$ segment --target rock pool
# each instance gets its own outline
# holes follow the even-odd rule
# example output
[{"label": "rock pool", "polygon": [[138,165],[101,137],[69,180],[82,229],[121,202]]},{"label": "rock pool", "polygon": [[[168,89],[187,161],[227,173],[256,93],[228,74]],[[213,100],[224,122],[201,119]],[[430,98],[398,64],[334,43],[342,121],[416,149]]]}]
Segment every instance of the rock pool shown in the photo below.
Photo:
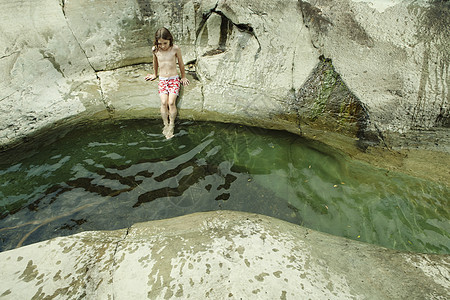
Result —
[{"label": "rock pool", "polygon": [[450,253],[450,238],[449,209],[450,189],[445,185],[382,169],[354,160],[333,149],[290,133],[237,125],[186,121],[178,124],[174,138],[166,140],[162,134],[160,120],[132,120],[128,121],[111,121],[80,127],[67,133],[57,141],[22,155],[14,156],[18,149],[2,153],[0,163],[0,251],[35,242],[88,230],[110,230],[128,227],[138,222],[168,218],[196,212],[225,209],[251,212],[268,215],[317,230],[394,249],[432,253]]}]

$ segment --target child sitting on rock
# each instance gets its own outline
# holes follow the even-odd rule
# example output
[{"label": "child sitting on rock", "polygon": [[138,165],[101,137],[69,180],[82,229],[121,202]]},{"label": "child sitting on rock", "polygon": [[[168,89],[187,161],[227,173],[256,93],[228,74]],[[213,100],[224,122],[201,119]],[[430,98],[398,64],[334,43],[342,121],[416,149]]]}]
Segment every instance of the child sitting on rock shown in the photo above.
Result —
[{"label": "child sitting on rock", "polygon": [[[152,49],[153,55],[153,62],[154,74],[148,74],[145,78],[146,81],[156,79],[159,70],[159,82],[158,87],[161,100],[161,114],[164,125],[163,133],[167,139],[173,138],[174,132],[175,120],[177,115],[176,100],[179,93],[180,83],[184,86],[189,85],[189,81],[186,77],[185,72],[185,66],[183,62],[180,48],[176,45],[173,44],[173,37],[167,28],[161,28],[156,31],[154,45]],[[176,65],[178,63],[181,75],[181,80],[178,74]]]}]

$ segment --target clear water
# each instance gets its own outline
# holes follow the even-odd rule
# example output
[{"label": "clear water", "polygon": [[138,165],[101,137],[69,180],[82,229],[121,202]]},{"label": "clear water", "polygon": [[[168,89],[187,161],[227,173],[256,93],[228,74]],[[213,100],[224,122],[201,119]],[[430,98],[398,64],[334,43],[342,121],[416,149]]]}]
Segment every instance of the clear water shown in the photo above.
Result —
[{"label": "clear water", "polygon": [[0,251],[58,236],[62,236],[88,230],[110,230],[128,227],[137,222],[173,217],[195,212],[225,209],[253,212],[272,216],[321,231],[395,249],[433,253],[450,253],[450,235],[449,208],[450,190],[447,186],[376,168],[366,164],[354,161],[339,153],[289,133],[228,124],[184,122],[177,127],[175,137],[170,140],[163,138],[160,121],[137,120],[103,124],[72,131],[56,142],[38,149],[35,154],[17,161],[0,161]]}]

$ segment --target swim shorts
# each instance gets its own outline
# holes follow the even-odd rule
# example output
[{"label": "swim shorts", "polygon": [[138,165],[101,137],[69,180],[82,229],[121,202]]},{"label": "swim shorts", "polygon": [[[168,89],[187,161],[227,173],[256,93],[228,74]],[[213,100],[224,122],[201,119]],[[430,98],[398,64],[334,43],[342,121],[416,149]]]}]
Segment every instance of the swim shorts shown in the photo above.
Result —
[{"label": "swim shorts", "polygon": [[166,77],[160,77],[158,86],[159,90],[159,94],[174,94],[178,95],[179,93],[181,82],[179,76],[177,75],[178,76]]}]

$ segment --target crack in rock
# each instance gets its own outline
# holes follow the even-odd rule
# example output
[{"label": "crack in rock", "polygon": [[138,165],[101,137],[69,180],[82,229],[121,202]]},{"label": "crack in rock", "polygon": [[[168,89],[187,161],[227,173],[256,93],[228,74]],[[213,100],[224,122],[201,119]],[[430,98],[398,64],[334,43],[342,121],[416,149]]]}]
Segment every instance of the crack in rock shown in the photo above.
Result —
[{"label": "crack in rock", "polygon": [[0,57],[0,60],[3,59],[7,58],[16,54],[19,54],[20,52],[21,51],[17,51],[10,53]]},{"label": "crack in rock", "polygon": [[66,8],[65,1],[67,0],[61,0],[60,4],[62,12],[68,28],[70,31],[79,48],[82,52],[86,58],[86,60],[89,65],[93,71],[97,79],[102,101],[105,105],[108,112],[110,114],[114,113],[115,109],[114,108],[106,99],[104,91],[102,87],[102,84],[101,79],[98,75],[98,72],[94,67],[89,59],[89,58],[85,50],[78,39],[70,25],[69,20],[66,13]]},{"label": "crack in rock", "polygon": [[123,238],[116,243],[116,246],[113,253],[113,257],[114,261],[113,265],[114,265],[116,261],[115,260],[115,256],[117,252],[119,245],[121,242],[125,241],[130,232],[131,228],[131,227],[132,226],[128,227]]},{"label": "crack in rock", "polygon": [[[114,278],[117,267],[117,261],[116,256],[119,246],[120,243],[125,241],[130,232],[131,228],[131,226],[127,228],[123,238],[118,241],[117,242],[114,251],[112,255],[112,267],[110,273],[111,278],[110,279],[113,284],[114,282]],[[115,299],[114,294],[113,295],[113,299]]]}]

